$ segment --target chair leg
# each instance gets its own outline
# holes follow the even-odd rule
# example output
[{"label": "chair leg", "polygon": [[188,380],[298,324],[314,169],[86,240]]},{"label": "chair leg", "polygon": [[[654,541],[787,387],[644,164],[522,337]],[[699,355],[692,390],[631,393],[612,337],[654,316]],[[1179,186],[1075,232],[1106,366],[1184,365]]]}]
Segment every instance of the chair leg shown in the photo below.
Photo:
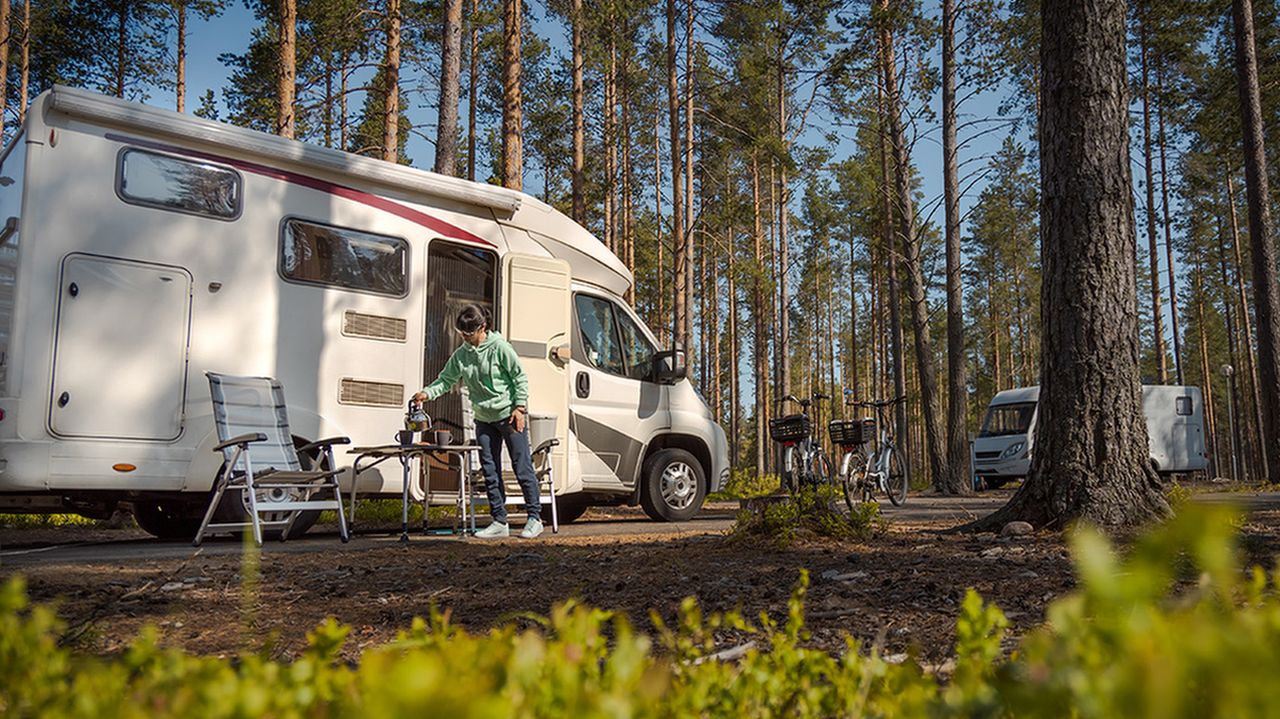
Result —
[{"label": "chair leg", "polygon": [[352,480],[349,498],[349,528],[354,529],[356,522],[357,490],[358,476],[357,467],[353,465],[352,470]]},{"label": "chair leg", "polygon": [[556,487],[554,479],[554,470],[550,463],[550,458],[548,458],[548,480],[550,487],[550,499],[552,519],[552,524],[553,534],[558,534],[558,517],[556,493]]},{"label": "chair leg", "polygon": [[192,542],[193,546],[197,547],[201,545],[204,533],[214,514],[221,501],[229,480],[230,472],[229,469],[219,481],[207,510]]},{"label": "chair leg", "polygon": [[348,526],[344,515],[340,487],[336,477],[333,477],[333,490],[335,494],[337,507],[336,509],[338,517],[341,542],[345,543],[349,542],[350,536]]},{"label": "chair leg", "polygon": [[255,544],[260,548],[263,543],[262,532],[260,524],[260,520],[257,507],[256,494],[256,490],[253,484],[251,469],[246,469],[246,484],[243,491],[247,493],[251,523]]}]

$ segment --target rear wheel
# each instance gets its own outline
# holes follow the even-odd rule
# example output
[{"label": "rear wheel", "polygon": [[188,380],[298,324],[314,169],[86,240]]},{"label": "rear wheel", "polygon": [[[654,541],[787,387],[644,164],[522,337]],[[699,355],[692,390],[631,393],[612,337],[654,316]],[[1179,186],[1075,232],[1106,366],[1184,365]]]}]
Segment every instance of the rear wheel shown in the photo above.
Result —
[{"label": "rear wheel", "polygon": [[822,485],[831,483],[833,475],[832,465],[829,458],[823,450],[817,449],[815,454],[811,457],[809,471],[810,479],[815,487]]},{"label": "rear wheel", "polygon": [[646,461],[640,496],[641,505],[648,516],[654,520],[671,522],[688,520],[699,510],[705,497],[706,485],[701,465],[691,453],[683,449],[669,448],[658,451]]},{"label": "rear wheel", "polygon": [[[249,500],[243,489],[234,489],[224,494],[212,522],[249,522]],[[256,500],[263,501],[300,500],[303,490],[270,487],[258,489]],[[321,512],[317,510],[300,511],[290,530],[289,538],[297,538],[306,533],[319,519]],[[303,470],[309,470],[317,466],[326,470],[330,469],[327,457],[318,448],[297,456]],[[288,519],[290,512],[264,513],[261,517],[262,521],[283,521]],[[280,539],[283,529],[264,530],[264,539]],[[293,441],[295,447],[301,447],[308,443],[305,439],[294,436]],[[226,468],[224,463],[215,481],[215,488]]]},{"label": "rear wheel", "polygon": [[901,505],[906,501],[908,486],[907,476],[897,452],[890,452],[888,474],[885,480],[886,490],[891,503],[896,506]]},{"label": "rear wheel", "polygon": [[192,540],[203,517],[203,508],[192,503],[173,500],[139,500],[132,503],[132,513],[139,527],[154,537],[167,540]]},{"label": "rear wheel", "polygon": [[794,446],[787,445],[783,447],[780,477],[781,486],[787,493],[792,494],[796,491],[797,485],[797,452]]},{"label": "rear wheel", "polygon": [[842,461],[842,466],[838,480],[848,509],[852,514],[864,499],[861,487],[861,479],[865,463],[862,457],[855,453],[846,453]]}]

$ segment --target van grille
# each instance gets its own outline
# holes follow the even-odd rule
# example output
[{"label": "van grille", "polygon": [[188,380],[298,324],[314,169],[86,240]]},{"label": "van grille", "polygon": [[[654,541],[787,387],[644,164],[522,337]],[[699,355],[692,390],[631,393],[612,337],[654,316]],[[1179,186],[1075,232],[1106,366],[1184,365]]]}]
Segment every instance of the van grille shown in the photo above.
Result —
[{"label": "van grille", "polygon": [[396,383],[379,382],[342,378],[340,387],[339,402],[345,404],[386,407],[399,407],[404,401],[404,385]]},{"label": "van grille", "polygon": [[347,310],[344,314],[343,334],[350,336],[401,342],[405,342],[407,338],[407,321],[400,318],[380,316]]},{"label": "van grille", "polygon": [[975,459],[991,459],[998,458],[1001,452],[995,451],[983,451],[981,452],[975,452]]}]

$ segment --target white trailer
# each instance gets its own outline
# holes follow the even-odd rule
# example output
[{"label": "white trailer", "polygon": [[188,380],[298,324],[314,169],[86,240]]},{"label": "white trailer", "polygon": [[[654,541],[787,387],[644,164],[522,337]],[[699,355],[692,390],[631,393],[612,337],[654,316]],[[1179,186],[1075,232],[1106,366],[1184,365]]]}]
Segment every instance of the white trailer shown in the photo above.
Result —
[{"label": "white trailer", "polygon": [[[530,381],[530,412],[557,416],[554,461],[562,494],[561,521],[578,516],[590,504],[641,503],[655,519],[688,518],[729,475],[725,435],[686,378],[681,351],[665,351],[622,298],[633,282],[629,270],[590,233],[556,210],[529,196],[59,86],[34,100],[24,125],[0,161],[0,511],[71,511],[97,517],[126,501],[149,531],[178,536],[194,528],[220,465],[204,371],[275,376],[283,381],[298,442],[345,434],[358,446],[392,442],[409,395],[435,376],[459,341],[451,318],[468,301],[486,305],[520,357]],[[392,470],[361,473],[360,496],[399,495],[400,474]],[[455,391],[428,408],[432,415],[463,423],[463,401]]]},{"label": "white trailer", "polygon": [[[1025,478],[1030,468],[1038,408],[1039,387],[1035,386],[999,391],[991,400],[981,428],[973,443],[971,460],[976,482],[979,478],[989,487],[998,487],[1012,480]],[[1162,475],[1192,472],[1207,469],[1208,459],[1203,407],[1200,388],[1191,386],[1143,385],[1143,410],[1147,426],[1151,464]]]}]

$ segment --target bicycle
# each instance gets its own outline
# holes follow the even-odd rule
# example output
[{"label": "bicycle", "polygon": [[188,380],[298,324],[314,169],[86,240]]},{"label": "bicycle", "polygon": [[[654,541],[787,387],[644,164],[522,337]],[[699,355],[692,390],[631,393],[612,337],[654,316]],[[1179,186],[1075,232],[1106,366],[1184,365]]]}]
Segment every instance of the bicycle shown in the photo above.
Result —
[{"label": "bicycle", "polygon": [[810,398],[798,398],[790,394],[776,401],[780,404],[790,401],[801,406],[801,412],[770,420],[769,425],[770,436],[773,441],[784,446],[781,467],[781,478],[783,487],[792,494],[803,485],[816,486],[832,481],[832,463],[825,452],[813,438],[813,422],[809,415],[809,409],[816,401],[832,399],[828,394],[814,393]]},{"label": "bicycle", "polygon": [[[834,420],[829,423],[829,431],[833,443],[841,447],[843,456],[837,481],[841,486],[847,506],[852,513],[858,503],[874,501],[876,491],[884,493],[893,505],[898,506],[906,501],[908,480],[893,442],[892,417],[885,417],[887,409],[906,400],[904,395],[891,400],[861,401],[845,400],[848,406],[874,408],[877,417],[854,420]],[[878,447],[866,447],[876,440],[876,427],[878,423],[880,427]]]}]

